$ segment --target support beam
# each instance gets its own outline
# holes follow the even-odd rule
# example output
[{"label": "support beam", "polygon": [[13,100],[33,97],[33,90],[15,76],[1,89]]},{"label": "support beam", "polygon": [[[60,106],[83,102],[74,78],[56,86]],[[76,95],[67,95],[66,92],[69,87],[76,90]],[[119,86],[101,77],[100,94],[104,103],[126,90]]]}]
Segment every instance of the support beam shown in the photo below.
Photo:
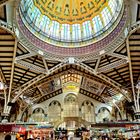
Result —
[{"label": "support beam", "polygon": [[100,91],[99,96],[102,95],[103,91],[104,92],[106,88],[106,86]]},{"label": "support beam", "polygon": [[84,69],[88,71],[96,76],[101,79],[112,85],[114,87],[120,87],[121,85],[113,80],[109,78],[102,74],[97,74],[95,71],[95,70],[88,66],[82,63],[78,64],[76,65],[78,65]]},{"label": "support beam", "polygon": [[46,61],[44,57],[42,57],[43,61],[43,62],[47,73],[49,71],[48,68]]},{"label": "support beam", "polygon": [[0,96],[0,99],[3,99],[4,101],[5,98]]},{"label": "support beam", "polygon": [[117,67],[128,63],[129,62],[125,59],[123,59],[118,61],[117,61],[113,63],[107,65],[99,68],[97,72],[100,73],[105,72],[103,71],[108,71],[109,70]]},{"label": "support beam", "polygon": [[59,64],[54,67],[50,69],[49,68],[49,73],[45,74],[40,74],[40,75],[36,77],[24,84],[20,87],[13,91],[16,92],[17,90],[18,94],[14,97],[15,98],[11,101],[14,102],[18,99],[20,95],[22,95],[23,92],[31,86],[39,81],[44,78],[48,76],[57,70],[65,66],[66,65],[68,64],[64,63],[61,63]]},{"label": "support beam", "polygon": [[116,57],[122,59],[128,60],[128,57],[127,56],[115,53],[107,53],[107,55],[114,57]]},{"label": "support beam", "polygon": [[77,63],[75,64],[86,70],[95,75],[97,75],[95,70],[92,68],[83,63]]},{"label": "support beam", "polygon": [[[4,108],[3,112],[5,112],[6,108],[7,100],[7,92],[5,87],[5,85],[3,90],[4,92],[3,93],[1,92],[0,95],[2,93],[3,94],[4,94]],[[6,84],[6,80],[3,74],[1,67],[0,68],[0,81],[5,84]]]},{"label": "support beam", "polygon": [[3,74],[1,66],[0,67],[0,80],[4,83],[6,83],[6,80]]},{"label": "support beam", "polygon": [[132,101],[130,97],[127,95],[125,95],[127,94],[123,92],[126,90],[119,88],[123,85],[121,85],[115,81],[111,79],[105,75],[104,74],[100,74],[101,77],[107,82],[111,85],[115,87],[115,89],[119,91],[130,103]]},{"label": "support beam", "polygon": [[95,72],[99,71],[98,70],[98,69],[100,62],[101,58],[102,57],[98,58],[95,68]]},{"label": "support beam", "polygon": [[44,94],[39,87],[38,85],[37,87],[38,89],[41,94],[42,97]]},{"label": "support beam", "polygon": [[129,70],[131,82],[132,90],[134,101],[135,112],[139,111],[138,110],[138,106],[140,105],[137,104],[136,95],[134,87],[133,75],[132,68],[131,57],[130,53],[129,40],[129,35],[127,39],[126,38],[127,52],[129,60]]},{"label": "support beam", "polygon": [[30,69],[37,72],[42,73],[46,73],[46,70],[40,67],[30,63],[22,60],[19,60],[15,62],[20,65],[21,65]]},{"label": "support beam", "polygon": [[[21,32],[20,31],[20,36],[19,34],[20,38],[19,36],[20,44],[22,44],[25,48],[30,48],[30,51],[32,51],[38,54],[38,48],[37,48],[27,40]],[[54,61],[54,59],[53,55],[48,53],[44,51],[43,51],[45,58],[48,58],[46,59]],[[59,61],[65,63],[65,59],[64,61],[65,57],[61,58],[57,57],[57,61]],[[27,47],[27,46],[28,46],[29,47]]]},{"label": "support beam", "polygon": [[103,80],[111,85],[123,95],[124,95],[124,96],[128,101],[132,101],[131,100],[128,96],[123,93],[121,88],[122,86],[120,84],[106,76],[102,74],[97,74],[95,71],[95,70],[88,66],[82,63],[78,63],[80,64],[76,64],[78,65],[84,69],[85,69],[99,78]]},{"label": "support beam", "polygon": [[[10,83],[9,88],[9,92],[8,94],[7,105],[9,101],[10,101],[12,88],[13,78],[14,72],[15,60],[17,47],[17,43],[18,43],[16,39],[15,38],[15,43],[14,47],[13,58],[11,72]],[[8,109],[8,105],[6,110],[7,111]],[[7,112],[3,112],[6,113],[7,113]]]},{"label": "support beam", "polygon": [[[62,76],[62,75],[69,74],[69,70],[64,70],[60,72],[45,79],[46,80],[37,84],[32,85],[32,87],[26,90],[23,94],[27,94],[31,92],[33,90],[31,89],[40,88],[41,85],[47,82],[48,83],[54,79]],[[70,67],[70,71],[73,70],[72,74],[73,73],[75,73],[75,72],[80,74],[81,75],[82,75],[81,72],[74,70],[71,68]],[[12,91],[15,92],[15,91],[16,90]]]},{"label": "support beam", "polygon": [[118,110],[121,116],[121,120],[122,118],[123,115],[121,114],[125,112],[122,112],[117,104],[113,102],[114,105]]},{"label": "support beam", "polygon": [[29,57],[31,57],[37,55],[36,53],[30,53],[16,57],[16,61],[23,59],[25,59]]}]

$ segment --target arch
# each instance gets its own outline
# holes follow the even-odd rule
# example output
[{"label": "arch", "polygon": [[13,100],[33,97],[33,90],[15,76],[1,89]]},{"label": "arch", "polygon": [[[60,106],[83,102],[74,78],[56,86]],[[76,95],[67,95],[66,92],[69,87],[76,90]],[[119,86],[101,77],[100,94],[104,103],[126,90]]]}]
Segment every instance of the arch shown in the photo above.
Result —
[{"label": "arch", "polygon": [[97,122],[105,122],[111,120],[111,114],[110,110],[106,107],[102,107],[98,110],[96,118]]},{"label": "arch", "polygon": [[48,107],[48,118],[49,122],[51,122],[58,121],[61,117],[61,112],[62,108],[61,110],[61,105],[59,101],[55,100],[54,100],[51,102],[50,103]]},{"label": "arch", "polygon": [[87,100],[85,100],[84,102],[83,100],[82,106],[85,104],[89,105],[88,104],[92,106],[94,106],[94,105],[91,101]]},{"label": "arch", "polygon": [[77,96],[73,93],[69,93],[69,94],[65,96],[64,101],[64,103],[71,100],[71,101],[74,100],[72,101],[77,101],[78,102]]},{"label": "arch", "polygon": [[100,109],[99,107],[98,113],[102,112],[100,111],[104,111],[107,110],[110,114],[110,110],[106,107],[101,107]]},{"label": "arch", "polygon": [[43,113],[43,115],[45,111],[43,110],[45,109],[40,108],[36,108],[33,110],[33,114],[36,113]]},{"label": "arch", "polygon": [[78,117],[79,115],[79,108],[78,99],[76,95],[72,93],[69,93],[69,94],[65,96],[64,101],[64,106],[63,111],[64,109],[64,115],[63,113],[64,117]]},{"label": "arch", "polygon": [[11,140],[11,135],[6,135],[5,138],[5,140]]},{"label": "arch", "polygon": [[81,106],[81,111],[82,119],[88,122],[95,122],[95,110],[94,105],[91,101],[87,100],[83,101],[83,102]]},{"label": "arch", "polygon": [[55,100],[51,101],[53,102],[50,102],[49,106],[57,104],[57,105],[61,107],[61,105],[59,101]]},{"label": "arch", "polygon": [[39,107],[37,108],[35,108],[32,113],[29,119],[29,121],[34,122],[44,122],[46,118],[45,117],[45,113],[44,109],[43,109]]}]

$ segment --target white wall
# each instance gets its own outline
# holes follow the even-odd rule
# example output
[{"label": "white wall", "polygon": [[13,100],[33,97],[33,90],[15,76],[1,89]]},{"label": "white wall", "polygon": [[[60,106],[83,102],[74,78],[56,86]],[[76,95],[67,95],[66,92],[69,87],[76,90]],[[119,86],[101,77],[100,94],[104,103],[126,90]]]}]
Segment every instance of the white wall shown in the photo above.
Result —
[{"label": "white wall", "polygon": [[[48,110],[48,106],[51,102],[55,100],[59,102],[60,102],[62,109],[64,104],[64,99],[67,94],[68,96],[68,92],[66,95],[66,93],[62,93],[64,94],[58,95],[54,97],[39,104],[37,104],[31,107],[30,109],[31,113],[35,108],[39,108],[39,107],[43,109],[44,109],[44,110],[47,115]],[[91,98],[81,94],[77,94],[73,93],[74,94],[78,97],[78,100],[79,108],[81,108],[82,103],[87,100],[92,102],[94,106],[95,110],[95,114],[97,114],[99,109],[102,107],[105,107],[109,109],[111,113],[112,108],[109,106],[103,103],[101,103],[93,99],[91,99]]]},{"label": "white wall", "polygon": [[[47,114],[48,109],[48,105],[53,101],[55,100],[59,102],[60,102],[61,106],[65,105],[64,104],[64,99],[66,95],[69,95],[64,93],[60,95],[58,95],[56,96],[43,102],[39,104],[33,105],[31,109],[33,112],[34,109],[39,107],[44,109],[44,110]],[[111,111],[112,108],[106,104],[102,103],[99,102],[93,99],[91,99],[91,98],[81,94],[77,94],[79,107],[81,107],[82,103],[86,100],[87,100],[91,101],[94,105],[95,109],[95,112],[96,114],[101,107],[106,107]]]}]

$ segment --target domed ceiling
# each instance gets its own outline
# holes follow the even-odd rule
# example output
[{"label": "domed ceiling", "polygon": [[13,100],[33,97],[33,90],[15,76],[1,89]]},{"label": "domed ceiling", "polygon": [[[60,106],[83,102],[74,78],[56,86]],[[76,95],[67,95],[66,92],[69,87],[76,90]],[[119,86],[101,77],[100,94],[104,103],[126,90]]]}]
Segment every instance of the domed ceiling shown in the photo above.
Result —
[{"label": "domed ceiling", "polygon": [[[101,44],[106,44],[104,43],[94,44],[100,41],[111,33],[113,34],[105,41],[103,41],[107,43],[109,38],[112,37],[117,32],[121,31],[120,27],[124,27],[120,21],[123,17],[124,12],[123,4],[123,0],[65,0],[21,0],[19,9],[19,13],[20,21],[18,20],[19,26],[25,36],[29,39],[35,37],[34,40],[39,43],[35,44],[35,41],[33,41],[34,46],[39,46],[49,52],[53,52],[54,48],[49,48],[54,46],[58,49],[63,48],[70,48],[71,50],[55,50],[60,53],[65,52],[66,56],[68,56],[67,51],[73,51],[69,53],[73,56],[72,52],[77,52],[73,55],[77,55],[80,51],[81,54],[85,53],[88,54],[85,50],[72,50],[74,48],[82,48],[86,46],[88,51],[91,52],[90,48],[94,48],[100,46],[104,46]],[[116,26],[120,26],[119,29],[116,29]],[[91,46],[93,43],[95,46]],[[115,33],[112,33],[114,31]]]},{"label": "domed ceiling", "polygon": [[101,16],[98,18],[103,18],[103,16],[99,13],[105,14],[102,12],[106,12],[107,18],[111,18],[109,16],[113,16],[115,12],[116,12],[117,6],[119,3],[119,1],[111,0],[113,1],[105,0],[74,0],[76,1],[70,0],[46,0],[42,1],[44,0],[37,1],[39,0],[34,0],[29,2],[33,5],[32,6],[30,5],[32,7],[34,6],[40,10],[39,12],[44,15],[48,17],[50,19],[56,21],[61,24],[75,24],[79,23],[80,24],[88,20],[92,20],[94,17],[99,16]]}]

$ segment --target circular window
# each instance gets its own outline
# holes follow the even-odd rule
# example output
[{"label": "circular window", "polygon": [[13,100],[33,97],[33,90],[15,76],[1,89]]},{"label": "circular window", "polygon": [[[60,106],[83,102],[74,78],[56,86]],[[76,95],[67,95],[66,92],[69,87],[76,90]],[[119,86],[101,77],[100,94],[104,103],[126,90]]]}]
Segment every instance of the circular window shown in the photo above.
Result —
[{"label": "circular window", "polygon": [[123,8],[123,0],[66,0],[68,1],[60,0],[21,0],[20,7],[20,15],[24,24],[32,34],[33,34],[38,38],[45,42],[58,46],[71,48],[74,47],[80,47],[91,44],[98,41],[100,39],[107,35],[107,34],[113,30],[115,25],[118,24],[117,20],[121,17],[120,14]]}]

